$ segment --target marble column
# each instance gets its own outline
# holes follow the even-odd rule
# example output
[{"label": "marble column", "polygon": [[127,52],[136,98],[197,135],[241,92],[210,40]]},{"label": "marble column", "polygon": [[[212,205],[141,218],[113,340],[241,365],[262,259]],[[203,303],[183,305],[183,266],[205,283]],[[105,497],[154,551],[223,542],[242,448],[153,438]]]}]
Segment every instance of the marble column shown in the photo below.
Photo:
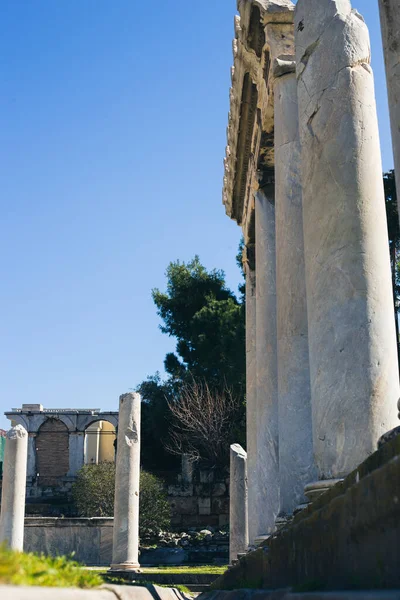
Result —
[{"label": "marble column", "polygon": [[256,283],[255,272],[252,268],[252,262],[248,256],[244,263],[246,278],[246,429],[247,461],[248,483],[248,519],[249,539],[250,545],[254,545],[258,533],[258,515],[257,517],[258,505],[257,500],[258,496],[257,491],[258,483],[256,467],[257,463],[257,396],[256,373]]},{"label": "marble column", "polygon": [[276,247],[276,258],[278,376],[279,453],[280,493],[280,517],[292,514],[296,506],[305,502],[304,487],[317,478],[313,454],[311,399],[308,338],[307,305],[305,275],[302,206],[301,167],[301,151],[298,126],[297,87],[294,59],[274,60],[275,173]]},{"label": "marble column", "polygon": [[84,464],[84,455],[85,433],[80,431],[78,431],[69,433],[69,469],[68,476],[72,477],[76,476],[78,472]]},{"label": "marble column", "polygon": [[249,545],[248,524],[248,508],[247,455],[243,448],[238,444],[234,444],[230,446],[230,544],[229,548],[230,564],[238,558],[238,554],[246,553]]},{"label": "marble column", "polygon": [[120,396],[119,409],[119,420],[117,446],[115,490],[113,540],[112,570],[137,570],[139,566],[138,554],[139,550],[139,491],[140,469],[140,431],[141,397],[136,393],[129,393]]},{"label": "marble column", "polygon": [[389,253],[373,75],[369,62],[370,48],[368,31],[364,21],[347,0],[299,0],[296,6],[295,27],[300,136],[302,147],[303,214],[308,308],[314,451],[320,480],[333,480],[345,476],[376,449],[377,439],[397,424],[396,403],[400,395]]},{"label": "marble column", "polygon": [[400,5],[399,0],[379,0],[380,16],[386,72],[390,116],[395,169],[398,205],[400,208]]},{"label": "marble column", "polygon": [[11,549],[17,551],[23,551],[25,504],[27,467],[28,443],[28,432],[20,425],[16,425],[7,432],[4,456],[0,524],[0,545],[4,543]]},{"label": "marble column", "polygon": [[256,497],[256,514],[250,517],[254,520],[258,538],[271,534],[274,530],[276,518],[279,512],[278,406],[277,401],[277,340],[276,317],[276,269],[274,185],[268,185],[258,191],[255,198],[256,260],[256,353],[257,419],[255,432],[257,445],[256,486],[254,493]]}]

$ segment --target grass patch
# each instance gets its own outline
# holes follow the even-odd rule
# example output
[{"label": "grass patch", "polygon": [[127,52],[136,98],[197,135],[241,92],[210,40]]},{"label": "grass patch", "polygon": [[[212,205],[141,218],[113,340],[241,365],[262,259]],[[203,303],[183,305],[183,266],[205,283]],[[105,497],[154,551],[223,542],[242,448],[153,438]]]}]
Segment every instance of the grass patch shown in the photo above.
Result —
[{"label": "grass patch", "polygon": [[80,564],[65,557],[47,557],[43,555],[38,555],[15,552],[0,546],[0,584],[32,586],[61,587],[70,587],[89,588],[101,586],[103,581],[97,572],[83,569]]},{"label": "grass patch", "polygon": [[147,568],[145,567],[142,569],[143,573],[147,573],[152,574],[152,573],[169,574],[191,574],[195,575],[200,574],[211,574],[220,575],[224,574],[227,569],[227,566],[221,566],[210,565],[206,566],[170,566],[162,567],[164,566],[156,567],[152,568],[152,567]]},{"label": "grass patch", "polygon": [[[147,567],[141,567],[141,572],[144,574],[169,574],[173,575],[184,574],[191,574],[195,575],[202,574],[221,575],[224,574],[228,567],[226,566],[219,566],[213,565],[203,566],[169,566]],[[102,575],[107,572],[110,568],[101,568],[97,569],[91,569],[91,571]]]}]

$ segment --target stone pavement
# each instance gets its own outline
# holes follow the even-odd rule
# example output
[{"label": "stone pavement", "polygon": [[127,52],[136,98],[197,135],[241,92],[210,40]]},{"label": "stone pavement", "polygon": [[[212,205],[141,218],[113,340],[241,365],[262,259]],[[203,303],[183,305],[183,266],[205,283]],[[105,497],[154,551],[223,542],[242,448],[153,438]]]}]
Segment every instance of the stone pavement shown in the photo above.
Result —
[{"label": "stone pavement", "polygon": [[143,587],[106,585],[98,589],[85,590],[73,588],[52,588],[36,587],[14,586],[0,586],[0,596],[1,600],[53,600],[57,597],[57,600],[187,600],[190,598],[173,588],[163,588],[158,586],[150,585]]}]

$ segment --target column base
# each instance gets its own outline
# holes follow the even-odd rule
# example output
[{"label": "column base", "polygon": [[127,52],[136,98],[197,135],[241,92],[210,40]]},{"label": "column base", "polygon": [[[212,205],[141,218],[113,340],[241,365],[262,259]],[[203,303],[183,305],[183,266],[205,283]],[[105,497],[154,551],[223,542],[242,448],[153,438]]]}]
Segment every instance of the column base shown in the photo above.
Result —
[{"label": "column base", "polygon": [[141,572],[140,564],[138,563],[129,562],[125,562],[123,563],[115,564],[111,564],[110,567],[109,572],[117,572],[117,571],[121,572],[121,571],[125,572],[129,571],[134,572]]},{"label": "column base", "polygon": [[313,502],[320,496],[339,483],[343,481],[343,479],[332,479],[330,480],[322,480],[309,484],[305,486],[304,493],[311,503]]},{"label": "column base", "polygon": [[293,516],[294,515],[282,514],[277,517],[275,521],[276,530],[279,531],[285,527],[292,520]]},{"label": "column base", "polygon": [[383,435],[378,441],[378,450],[384,445],[389,442],[400,434],[400,426],[398,427],[393,429]]},{"label": "column base", "polygon": [[254,544],[256,547],[260,547],[262,545],[270,539],[271,535],[267,534],[266,535],[262,535],[258,536],[257,537],[254,542]]},{"label": "column base", "polygon": [[293,516],[294,516],[300,512],[306,509],[309,505],[309,503],[304,503],[299,505],[294,509]]}]

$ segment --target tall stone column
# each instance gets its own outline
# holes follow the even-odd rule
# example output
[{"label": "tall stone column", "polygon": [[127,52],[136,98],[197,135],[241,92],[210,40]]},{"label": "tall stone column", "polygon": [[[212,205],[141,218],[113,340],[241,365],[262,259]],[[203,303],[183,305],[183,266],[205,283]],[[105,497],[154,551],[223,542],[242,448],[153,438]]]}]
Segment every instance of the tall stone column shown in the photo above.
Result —
[{"label": "tall stone column", "polygon": [[20,424],[7,431],[4,456],[0,524],[0,544],[5,543],[11,549],[17,551],[23,551],[25,504],[27,465],[28,443],[28,433]]},{"label": "tall stone column", "polygon": [[316,479],[316,474],[313,451],[310,377],[309,360],[307,308],[304,255],[301,176],[301,151],[298,126],[297,85],[295,73],[295,61],[288,57],[284,60],[276,59],[274,63],[275,173],[276,247],[277,271],[276,279],[277,299],[278,392],[280,500],[280,516],[290,515],[298,505],[305,502],[304,487]]},{"label": "tall stone column", "polygon": [[308,308],[314,451],[320,479],[331,480],[345,476],[375,450],[378,438],[397,424],[396,403],[399,396],[399,384],[387,229],[385,211],[379,138],[372,71],[369,64],[370,48],[368,30],[362,18],[346,0],[300,0],[296,6],[295,25],[300,135],[302,147],[303,214]]},{"label": "tall stone column", "polygon": [[[249,540],[251,545],[253,545],[258,534],[258,495],[257,491],[258,485],[257,468],[257,398],[256,369],[257,365],[256,360],[256,281],[255,272],[253,268],[251,257],[247,256],[244,264],[246,277],[246,432],[248,487],[248,518]],[[245,249],[248,255],[249,250]]]},{"label": "tall stone column", "polygon": [[256,487],[254,491],[256,498],[256,514],[250,517],[256,521],[257,537],[268,535],[275,529],[275,520],[279,512],[278,417],[277,388],[277,340],[276,317],[276,266],[274,185],[269,185],[255,195],[256,262],[256,353],[257,375],[256,379],[257,391],[257,420],[255,433],[257,448]]},{"label": "tall stone column", "polygon": [[140,431],[141,397],[136,393],[129,393],[120,396],[119,409],[119,420],[117,445],[114,515],[112,570],[137,570],[139,566],[138,554],[139,548],[139,491],[140,469]]},{"label": "tall stone column", "polygon": [[399,0],[379,0],[380,17],[384,52],[390,115],[395,168],[398,204],[400,213],[400,5]]},{"label": "tall stone column", "polygon": [[243,448],[238,444],[234,444],[230,446],[230,546],[229,550],[230,556],[230,564],[238,558],[238,554],[247,552],[249,543],[248,526],[248,508],[247,455]]},{"label": "tall stone column", "polygon": [[69,469],[68,476],[74,477],[84,464],[84,454],[85,434],[86,433],[79,431],[69,433]]}]

